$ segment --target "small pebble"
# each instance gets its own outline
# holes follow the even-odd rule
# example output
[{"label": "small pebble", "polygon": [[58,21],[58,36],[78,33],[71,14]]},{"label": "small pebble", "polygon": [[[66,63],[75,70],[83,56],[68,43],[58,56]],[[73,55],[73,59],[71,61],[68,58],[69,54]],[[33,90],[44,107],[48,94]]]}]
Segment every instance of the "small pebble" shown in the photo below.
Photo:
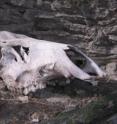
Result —
[{"label": "small pebble", "polygon": [[23,103],[28,103],[29,101],[29,100],[28,96],[18,96],[18,98],[17,99]]}]

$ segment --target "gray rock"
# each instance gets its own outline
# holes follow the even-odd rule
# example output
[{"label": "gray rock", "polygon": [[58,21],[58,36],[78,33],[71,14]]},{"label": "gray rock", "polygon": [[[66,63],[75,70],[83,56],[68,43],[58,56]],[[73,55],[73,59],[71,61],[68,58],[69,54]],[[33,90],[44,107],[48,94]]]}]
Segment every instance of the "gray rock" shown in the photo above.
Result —
[{"label": "gray rock", "polygon": [[106,69],[107,74],[109,75],[111,79],[117,80],[117,63],[116,62],[112,62],[112,63],[107,64]]},{"label": "gray rock", "polygon": [[[38,113],[39,121],[46,122],[46,124],[76,124],[85,123],[86,119],[88,123],[98,124],[102,122],[102,124],[107,124],[107,119],[110,124],[116,123],[117,103],[117,39],[117,0],[0,0],[0,30],[5,30],[14,32],[18,33],[22,33],[36,38],[54,41],[54,42],[58,42],[74,44],[80,48],[96,61],[109,75],[106,80],[98,80],[99,85],[94,87],[88,83],[76,80],[75,83],[72,80],[71,84],[63,85],[57,85],[60,84],[64,84],[65,81],[58,80],[54,85],[50,85],[54,83],[48,83],[48,88],[41,91],[38,91],[34,94],[29,94],[29,103],[25,104],[21,104],[14,98],[14,94],[9,92],[0,81],[0,124],[11,124],[15,123],[19,124],[23,123],[27,123],[31,124],[29,116],[36,112]],[[78,115],[79,110],[83,110],[81,105],[86,105],[90,102],[95,95],[98,99],[102,96],[107,97],[109,100],[114,101],[114,109],[110,108],[109,111],[105,111],[105,103],[101,107],[101,113],[99,109],[95,109],[97,113],[96,114],[94,110],[90,111],[92,108],[96,108],[95,105],[90,105],[88,110],[89,114],[83,113]],[[47,99],[56,97],[57,101],[60,96],[66,99],[62,99],[57,103],[56,101],[55,103],[47,102]],[[73,105],[72,101],[78,101],[78,106],[75,111],[71,111],[71,108],[74,109],[68,104]],[[58,120],[57,115],[60,113],[64,113],[67,119],[62,116]],[[62,103],[69,97],[73,97],[67,100],[70,102]],[[69,112],[66,114],[65,103]],[[102,116],[102,112],[104,114],[103,119],[99,117]],[[106,104],[108,109],[110,105]],[[94,122],[95,118],[99,119]],[[98,108],[100,105],[98,102]],[[86,116],[80,116],[84,114]],[[116,115],[113,118],[112,115]],[[71,120],[70,117],[74,117]],[[51,120],[53,118],[56,120]],[[43,113],[42,116],[40,113]],[[45,114],[46,116],[44,120]],[[30,99],[35,98],[32,100]]]},{"label": "gray rock", "polygon": [[43,2],[42,0],[37,0],[37,6],[41,6]]},{"label": "gray rock", "polygon": [[11,3],[14,5],[20,6],[24,5],[24,4],[26,0],[11,0]]},{"label": "gray rock", "polygon": [[114,115],[107,120],[108,124],[117,124],[117,114],[115,115]]}]

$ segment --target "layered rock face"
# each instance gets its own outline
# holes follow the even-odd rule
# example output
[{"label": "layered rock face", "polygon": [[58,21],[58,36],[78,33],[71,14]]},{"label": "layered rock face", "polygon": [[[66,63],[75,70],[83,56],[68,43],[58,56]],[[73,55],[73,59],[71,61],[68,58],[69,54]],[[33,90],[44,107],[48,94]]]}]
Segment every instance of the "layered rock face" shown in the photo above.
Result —
[{"label": "layered rock face", "polygon": [[5,30],[14,32],[18,33],[22,33],[27,35],[41,39],[48,40],[56,42],[61,42],[75,44],[89,53],[90,56],[94,57],[97,62],[102,66],[111,77],[117,80],[116,75],[117,71],[117,14],[117,1],[115,0],[102,0],[104,1],[98,0],[27,0],[3,0],[5,1],[0,1],[0,30]]},{"label": "layered rock face", "polygon": [[1,31],[5,30],[26,35],[40,39],[48,40],[56,42],[68,43],[76,45],[80,48],[97,62],[101,67],[108,75],[108,80],[100,81],[98,86],[93,87],[85,82],[78,81],[74,81],[70,84],[63,86],[49,86],[45,89],[37,92],[31,96],[28,104],[23,104],[19,103],[16,99],[12,99],[12,95],[4,87],[0,81],[0,124],[9,124],[18,123],[16,124],[27,123],[32,124],[36,122],[42,124],[116,124],[117,116],[117,51],[117,0],[0,0],[0,29]]}]

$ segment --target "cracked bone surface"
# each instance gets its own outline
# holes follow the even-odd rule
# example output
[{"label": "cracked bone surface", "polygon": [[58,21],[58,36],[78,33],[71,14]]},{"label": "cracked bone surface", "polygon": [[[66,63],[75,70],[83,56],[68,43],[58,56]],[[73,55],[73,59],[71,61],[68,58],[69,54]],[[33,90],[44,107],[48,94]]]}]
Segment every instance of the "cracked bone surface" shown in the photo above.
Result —
[{"label": "cracked bone surface", "polygon": [[12,89],[16,89],[16,91],[23,88],[23,92],[25,95],[32,91],[33,92],[39,89],[46,87],[46,83],[47,79],[59,76],[67,78],[73,77],[76,78],[83,80],[87,80],[92,78],[92,74],[97,75],[95,76],[101,77],[105,76],[105,74],[94,61],[82,52],[76,47],[73,46],[69,44],[65,44],[41,40],[29,37],[24,35],[13,33],[6,31],[1,31],[0,34],[0,40],[1,54],[2,56],[0,61],[1,69],[0,71],[1,77],[5,83],[8,88],[12,90]]}]

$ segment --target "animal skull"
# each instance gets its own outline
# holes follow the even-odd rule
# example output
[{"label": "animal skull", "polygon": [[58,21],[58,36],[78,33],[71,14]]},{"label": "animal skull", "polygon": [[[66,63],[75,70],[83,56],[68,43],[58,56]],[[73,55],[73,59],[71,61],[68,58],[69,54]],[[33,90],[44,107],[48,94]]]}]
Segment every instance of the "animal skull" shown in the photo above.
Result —
[{"label": "animal skull", "polygon": [[[1,76],[8,88],[12,90],[17,89],[19,92],[22,88],[25,95],[32,91],[33,92],[39,89],[46,87],[46,80],[52,77],[61,76],[68,78],[72,77],[77,78],[83,80],[91,79],[92,75],[90,74],[94,74],[97,76],[101,77],[105,76],[105,74],[94,61],[82,52],[77,48],[71,45],[67,44],[58,43],[35,39],[27,36],[13,33],[5,31],[1,31],[0,34],[0,42],[1,52],[2,58],[1,56],[0,64],[2,67],[0,72]],[[84,66],[80,68],[80,64],[81,59],[85,62]]]}]

